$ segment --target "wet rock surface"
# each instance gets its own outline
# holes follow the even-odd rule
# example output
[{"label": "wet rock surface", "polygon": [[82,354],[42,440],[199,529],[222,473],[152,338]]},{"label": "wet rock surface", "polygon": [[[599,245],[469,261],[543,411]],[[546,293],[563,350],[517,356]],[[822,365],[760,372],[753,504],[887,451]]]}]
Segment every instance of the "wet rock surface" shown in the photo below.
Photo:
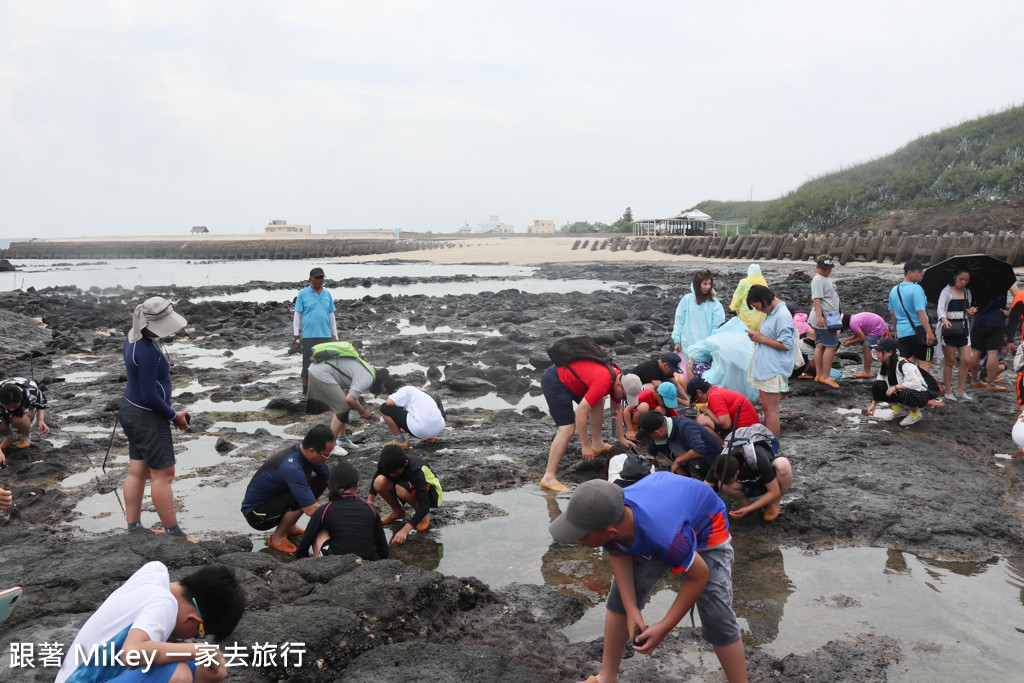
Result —
[{"label": "wet rock surface", "polygon": [[[111,591],[147,560],[160,560],[172,568],[172,580],[210,561],[233,565],[246,588],[251,605],[232,639],[241,642],[306,643],[302,668],[232,668],[231,680],[395,681],[395,661],[418,661],[415,680],[577,680],[596,670],[601,642],[569,643],[558,629],[581,614],[580,599],[546,586],[511,585],[496,591],[475,579],[450,577],[396,560],[365,564],[350,557],[285,562],[266,548],[254,553],[249,537],[226,535],[194,545],[145,533],[83,535],[75,529],[74,506],[88,495],[121,488],[123,467],[97,471],[109,448],[117,455],[127,448],[120,430],[110,437],[125,380],[120,351],[133,306],[151,295],[167,296],[191,323],[170,345],[178,403],[186,407],[202,400],[209,409],[193,411],[192,435],[211,437],[209,450],[223,453],[204,473],[223,486],[248,479],[261,461],[328,416],[307,416],[299,399],[298,360],[283,374],[264,357],[283,353],[291,341],[291,302],[200,302],[192,299],[256,288],[292,288],[292,283],[253,283],[237,287],[81,290],[71,287],[0,293],[3,374],[35,377],[49,393],[51,436],[34,436],[33,447],[10,457],[0,484],[13,490],[18,505],[9,516],[0,516],[0,574],[26,587],[23,600],[0,631],[7,642],[70,642],[77,628]],[[413,443],[448,491],[492,492],[538,481],[554,431],[542,398],[515,410],[494,408],[494,400],[472,403],[483,394],[515,406],[527,391],[537,397],[548,345],[561,335],[585,332],[601,339],[624,369],[661,353],[669,339],[676,303],[689,288],[694,266],[644,263],[631,268],[606,264],[548,265],[534,277],[629,281],[633,288],[592,293],[529,294],[514,290],[459,296],[369,296],[338,305],[338,328],[374,366],[405,366],[404,379],[439,395],[447,407],[448,427],[438,443]],[[1019,552],[1022,542],[1022,460],[995,460],[994,453],[1011,453],[1012,392],[975,394],[978,400],[927,410],[925,420],[909,428],[871,421],[856,411],[867,406],[869,380],[842,379],[838,390],[796,379],[782,401],[783,450],[794,465],[795,481],[778,520],[767,526],[758,517],[732,521],[733,534],[756,536],[760,543],[817,550],[842,546],[881,546],[938,558],[981,560]],[[907,644],[863,635],[780,660],[748,647],[751,680],[882,680]],[[707,673],[682,656],[699,648],[710,663],[715,658],[696,628],[678,627],[659,648],[665,658],[631,657],[623,663],[622,680],[700,680]],[[834,277],[845,311],[886,313],[886,297],[900,270],[838,268]],[[363,422],[354,416],[349,432],[358,446],[348,457],[366,483],[375,471],[376,454],[391,435],[379,420]],[[810,266],[764,265],[768,285],[803,312],[810,306]],[[431,512],[432,526],[464,524],[504,514],[488,504],[460,501]],[[604,459],[583,462],[575,439],[559,470],[564,483],[578,483],[603,474]],[[719,297],[727,304],[745,266],[714,267]],[[845,377],[860,369],[859,346],[836,356]],[[53,669],[15,672],[4,680],[52,680]],[[98,471],[74,489],[58,486],[64,477]],[[586,593],[587,577],[572,578],[571,561],[559,568]],[[250,434],[234,425],[255,420],[267,423]],[[426,334],[401,334],[407,324],[426,327]],[[266,402],[265,408],[235,407],[238,401]],[[200,355],[175,354],[184,346]]]}]

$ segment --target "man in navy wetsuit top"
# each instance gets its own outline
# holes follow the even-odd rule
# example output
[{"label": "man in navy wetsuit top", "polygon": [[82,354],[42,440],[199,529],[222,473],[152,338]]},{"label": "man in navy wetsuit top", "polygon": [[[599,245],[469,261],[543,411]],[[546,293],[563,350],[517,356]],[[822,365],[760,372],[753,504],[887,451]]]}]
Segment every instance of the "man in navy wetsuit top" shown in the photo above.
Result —
[{"label": "man in navy wetsuit top", "polygon": [[294,553],[297,547],[289,541],[288,536],[302,536],[305,530],[295,525],[303,513],[311,516],[321,507],[317,500],[327,487],[330,473],[326,463],[334,450],[336,437],[330,427],[320,424],[313,427],[300,443],[280,451],[267,460],[250,480],[240,510],[252,528],[259,530],[276,529],[267,542],[269,547],[287,553]]}]

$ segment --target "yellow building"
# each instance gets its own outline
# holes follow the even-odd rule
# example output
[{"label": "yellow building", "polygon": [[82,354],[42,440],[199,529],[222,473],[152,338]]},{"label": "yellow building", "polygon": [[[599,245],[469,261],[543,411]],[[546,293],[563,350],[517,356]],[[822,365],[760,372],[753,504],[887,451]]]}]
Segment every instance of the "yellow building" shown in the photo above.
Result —
[{"label": "yellow building", "polygon": [[553,220],[535,220],[533,224],[527,227],[527,233],[555,233],[555,225]]}]

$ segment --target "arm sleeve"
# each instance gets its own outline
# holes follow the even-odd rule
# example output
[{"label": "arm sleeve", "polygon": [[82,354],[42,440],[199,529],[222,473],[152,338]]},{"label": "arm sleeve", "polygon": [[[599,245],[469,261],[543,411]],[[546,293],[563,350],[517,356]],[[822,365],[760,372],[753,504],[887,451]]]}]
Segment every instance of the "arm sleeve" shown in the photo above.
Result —
[{"label": "arm sleeve", "polygon": [[293,317],[293,336],[301,336],[301,323],[302,313],[296,310]]},{"label": "arm sleeve", "polygon": [[946,317],[948,309],[948,305],[951,299],[951,295],[950,288],[947,286],[941,291],[937,305],[937,317],[940,319]]},{"label": "arm sleeve", "polygon": [[337,338],[338,334],[336,316],[334,312],[329,313],[329,321],[332,334],[332,337]]},{"label": "arm sleeve", "polygon": [[[314,514],[307,525],[306,530],[301,539],[295,551],[295,557],[299,559],[310,556],[310,551],[321,527],[322,514]],[[318,512],[325,514],[327,510],[322,510]]]},{"label": "arm sleeve", "polygon": [[723,305],[716,299],[712,301],[714,302],[712,317],[712,324],[711,326],[713,330],[717,330],[725,321],[725,315]]},{"label": "arm sleeve", "polygon": [[683,331],[685,329],[687,313],[687,301],[685,295],[680,301],[675,312],[674,324],[672,334],[672,339],[674,343],[681,344]]},{"label": "arm sleeve", "polygon": [[418,506],[418,510],[407,523],[414,527],[421,522],[424,517],[430,512],[430,500],[428,484],[421,468],[414,471],[410,473],[409,481],[415,488]]}]

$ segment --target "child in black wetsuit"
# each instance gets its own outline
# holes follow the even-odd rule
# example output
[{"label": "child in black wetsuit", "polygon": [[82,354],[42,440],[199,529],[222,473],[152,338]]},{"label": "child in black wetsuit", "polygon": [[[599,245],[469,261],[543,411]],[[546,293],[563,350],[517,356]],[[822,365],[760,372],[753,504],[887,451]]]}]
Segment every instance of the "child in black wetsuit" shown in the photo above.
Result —
[{"label": "child in black wetsuit", "polygon": [[442,492],[440,483],[423,460],[416,455],[408,454],[400,445],[390,444],[383,447],[374,480],[367,501],[372,505],[377,494],[381,495],[391,507],[391,512],[382,519],[383,524],[388,524],[406,517],[405,502],[414,508],[413,517],[392,538],[391,544],[403,544],[413,528],[420,532],[426,531],[430,525],[429,510],[441,506]]},{"label": "child in black wetsuit", "polygon": [[313,514],[295,553],[297,558],[308,557],[312,547],[314,557],[332,555],[355,554],[367,561],[389,558],[390,551],[380,518],[375,508],[357,495],[359,480],[357,470],[349,463],[343,462],[332,470],[329,480],[329,502]]}]

